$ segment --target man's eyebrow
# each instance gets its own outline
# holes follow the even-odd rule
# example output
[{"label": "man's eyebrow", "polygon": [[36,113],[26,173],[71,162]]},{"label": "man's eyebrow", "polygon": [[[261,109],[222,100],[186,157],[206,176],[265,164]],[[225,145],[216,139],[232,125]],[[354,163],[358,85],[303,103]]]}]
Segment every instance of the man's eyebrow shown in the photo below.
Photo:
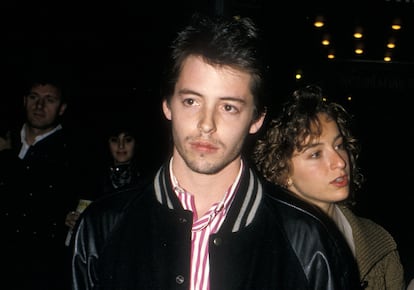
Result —
[{"label": "man's eyebrow", "polygon": [[231,101],[237,102],[245,104],[246,102],[246,100],[244,98],[240,97],[227,96],[225,97],[221,97],[220,100]]},{"label": "man's eyebrow", "polygon": [[189,94],[199,96],[201,97],[202,95],[199,93],[193,90],[185,88],[181,89],[178,92],[179,95],[184,95]]}]

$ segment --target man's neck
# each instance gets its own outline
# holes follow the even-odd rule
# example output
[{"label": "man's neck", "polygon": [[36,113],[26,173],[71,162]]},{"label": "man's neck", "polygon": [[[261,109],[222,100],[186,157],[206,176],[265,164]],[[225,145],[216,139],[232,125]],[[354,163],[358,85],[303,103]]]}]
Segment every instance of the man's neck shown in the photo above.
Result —
[{"label": "man's neck", "polygon": [[237,158],[234,160],[219,172],[214,174],[203,174],[195,172],[188,167],[180,157],[175,157],[172,161],[172,171],[180,186],[181,187],[194,196],[196,205],[197,211],[200,214],[208,210],[213,204],[221,201],[229,188],[235,181],[240,171],[241,162],[241,158]]},{"label": "man's neck", "polygon": [[57,127],[55,126],[54,126],[46,128],[36,128],[26,124],[25,127],[25,139],[27,143],[27,144],[32,145],[35,141],[36,137],[39,136],[43,135],[51,131]]}]

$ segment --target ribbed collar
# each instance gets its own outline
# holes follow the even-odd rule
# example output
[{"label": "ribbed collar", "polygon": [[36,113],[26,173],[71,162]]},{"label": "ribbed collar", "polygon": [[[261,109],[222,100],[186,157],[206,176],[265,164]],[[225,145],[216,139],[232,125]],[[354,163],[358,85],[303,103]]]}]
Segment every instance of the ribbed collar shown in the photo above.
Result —
[{"label": "ribbed collar", "polygon": [[[235,194],[234,199],[228,213],[226,220],[222,226],[222,229],[226,228],[232,232],[236,232],[250,224],[256,215],[261,201],[263,197],[263,189],[262,185],[257,177],[251,169],[247,167],[244,161],[240,178],[234,190]],[[158,170],[154,180],[154,185],[156,197],[159,202],[171,209],[182,209],[182,206],[173,189],[173,184],[170,176],[169,162],[168,162]]]}]

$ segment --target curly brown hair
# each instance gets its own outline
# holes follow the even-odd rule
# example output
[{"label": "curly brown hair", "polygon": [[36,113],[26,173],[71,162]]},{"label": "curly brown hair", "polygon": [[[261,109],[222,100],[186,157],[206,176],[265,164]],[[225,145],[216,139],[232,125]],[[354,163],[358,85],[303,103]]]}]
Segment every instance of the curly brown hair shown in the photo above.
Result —
[{"label": "curly brown hair", "polygon": [[290,174],[292,169],[291,160],[295,152],[300,152],[322,134],[322,130],[319,118],[319,114],[326,114],[328,118],[335,121],[344,140],[345,147],[349,155],[351,172],[351,194],[347,201],[353,201],[354,191],[360,188],[363,181],[363,177],[356,163],[360,152],[360,147],[358,141],[352,134],[350,130],[352,117],[340,104],[333,102],[328,102],[323,96],[321,88],[315,85],[309,85],[293,92],[291,99],[284,104],[281,113],[277,118],[270,121],[262,138],[258,139],[253,150],[253,159],[258,169],[268,181],[286,187],[286,183]]}]

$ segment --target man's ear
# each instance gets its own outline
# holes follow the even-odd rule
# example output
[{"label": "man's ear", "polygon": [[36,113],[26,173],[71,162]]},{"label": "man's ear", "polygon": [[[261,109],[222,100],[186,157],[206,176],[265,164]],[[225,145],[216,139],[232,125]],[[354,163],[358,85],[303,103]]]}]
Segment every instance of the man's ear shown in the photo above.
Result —
[{"label": "man's ear", "polygon": [[61,104],[59,112],[59,116],[62,116],[64,113],[67,107],[67,105],[68,104],[64,103],[62,104]]},{"label": "man's ear", "polygon": [[168,103],[166,99],[164,99],[162,103],[162,107],[164,115],[167,118],[165,119],[171,120],[172,118],[171,111]]},{"label": "man's ear", "polygon": [[249,134],[254,134],[258,132],[262,126],[264,122],[266,116],[266,112],[263,112],[257,119],[253,121],[253,122],[250,126]]}]

